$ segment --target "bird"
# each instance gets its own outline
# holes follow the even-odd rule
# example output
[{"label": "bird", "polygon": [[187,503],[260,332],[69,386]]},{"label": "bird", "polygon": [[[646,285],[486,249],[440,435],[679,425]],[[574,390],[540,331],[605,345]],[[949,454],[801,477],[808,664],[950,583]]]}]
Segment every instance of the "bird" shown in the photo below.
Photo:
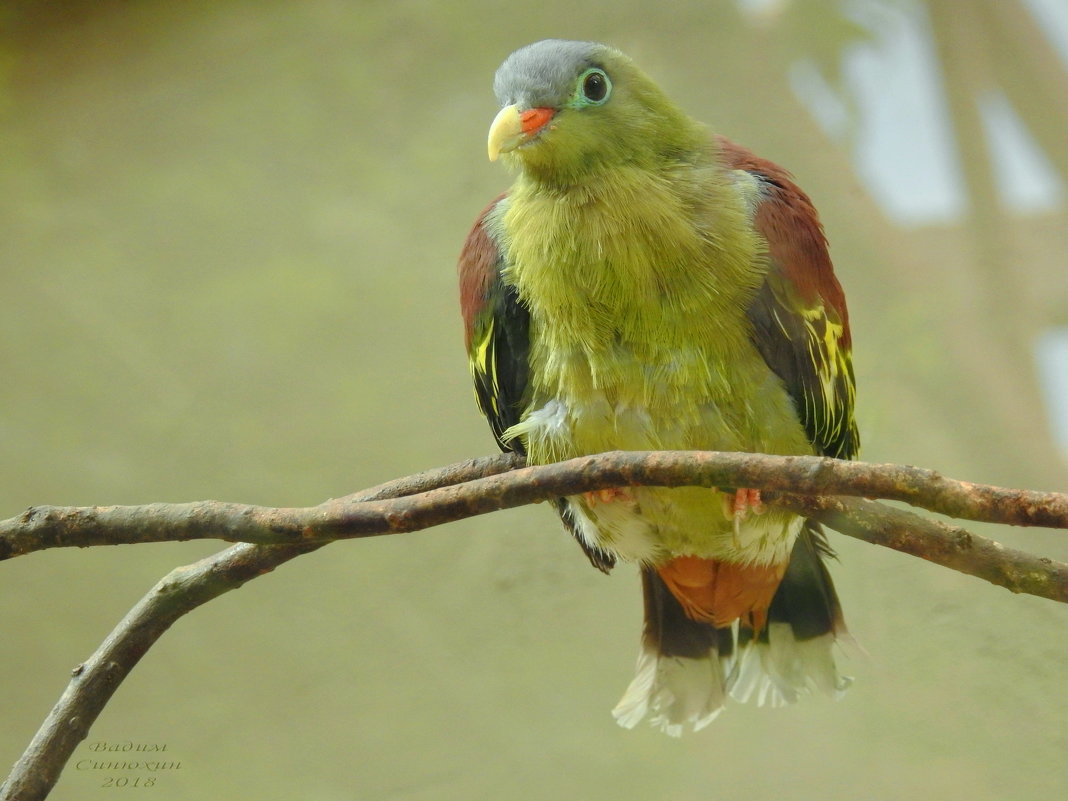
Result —
[{"label": "bird", "polygon": [[[712,450],[854,458],[859,448],[849,315],[816,209],[787,171],[695,121],[628,57],[613,46],[548,38],[513,51],[496,71],[493,86],[500,108],[488,131],[488,157],[514,170],[514,183],[480,212],[463,245],[458,264],[460,306],[475,397],[499,447],[536,466],[613,450]],[[834,646],[850,640],[826,561],[833,554],[819,525],[762,499],[759,488],[625,487],[558,498],[552,506],[594,566],[607,573],[620,561],[637,563],[643,588],[644,622],[636,673],[612,714],[627,729],[645,720],[671,736],[702,729],[720,714],[728,699],[778,706],[817,692],[838,698],[853,680],[839,671]]]}]

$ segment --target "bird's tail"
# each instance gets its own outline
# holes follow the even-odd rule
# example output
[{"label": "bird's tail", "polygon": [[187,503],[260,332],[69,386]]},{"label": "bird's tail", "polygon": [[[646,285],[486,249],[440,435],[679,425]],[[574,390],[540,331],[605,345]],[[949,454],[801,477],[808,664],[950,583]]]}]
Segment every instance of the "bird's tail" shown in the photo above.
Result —
[{"label": "bird's tail", "polygon": [[781,581],[764,615],[750,615],[723,626],[721,621],[699,620],[680,603],[657,568],[643,567],[642,578],[645,603],[645,629],[636,674],[613,713],[620,725],[630,728],[647,716],[652,725],[676,737],[686,729],[701,730],[720,713],[728,696],[742,702],[754,700],[761,705],[781,706],[815,690],[837,698],[852,681],[838,672],[831,649],[837,639],[847,636],[838,599],[823,559],[831,554],[819,526],[807,520],[795,544]]}]

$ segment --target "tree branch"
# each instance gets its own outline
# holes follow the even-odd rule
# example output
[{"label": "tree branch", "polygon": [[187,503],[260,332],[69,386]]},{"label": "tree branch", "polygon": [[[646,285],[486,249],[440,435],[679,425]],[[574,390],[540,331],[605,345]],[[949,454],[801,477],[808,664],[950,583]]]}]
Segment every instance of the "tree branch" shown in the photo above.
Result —
[{"label": "tree branch", "polygon": [[[582,492],[620,486],[663,486],[748,487],[807,495],[846,495],[898,500],[952,517],[1016,525],[1068,528],[1068,495],[997,487],[948,479],[934,471],[903,465],[877,465],[818,457],[694,451],[629,452],[617,451],[544,466],[518,468],[515,456],[503,456],[479,461],[497,474],[461,484],[440,484],[441,470],[421,474],[422,484],[409,484],[405,496],[358,501],[351,496],[304,508],[276,508],[212,501],[134,506],[80,507],[33,506],[20,516],[0,522],[0,560],[48,548],[186,540],[205,538],[270,545],[287,545],[407,532],[498,510]],[[447,474],[472,463],[443,468]]]},{"label": "tree branch", "polygon": [[796,496],[780,496],[777,503],[849,536],[906,553],[984,580],[1012,591],[1068,603],[1068,564],[1008,547],[959,527],[919,516],[907,511],[859,498]]},{"label": "tree branch", "polygon": [[0,790],[2,801],[27,801],[46,798],[76,746],[87,737],[90,728],[121,683],[148,650],[177,619],[210,600],[272,570],[281,563],[320,546],[259,546],[242,543],[194,564],[176,568],[153,587],[130,611],[89,658],[72,670],[72,679]]},{"label": "tree branch", "polygon": [[506,455],[473,460],[403,478],[314,507],[281,509],[215,502],[117,507],[35,507],[0,524],[0,560],[47,548],[211,538],[241,541],[216,555],[170,572],[135,606],[87,661],[75,668],[71,682],[0,790],[0,801],[34,801],[47,797],[68,759],[119,686],[151,646],[176,620],[204,603],[333,540],[415,530],[503,508],[609,487],[648,485],[662,486],[753,487],[768,493],[767,500],[817,520],[848,535],[893,548],[1018,591],[1068,603],[1068,565],[1008,548],[964,530],[854,496],[896,499],[956,517],[1013,524],[1068,528],[1068,495],[992,487],[947,479],[932,471],[897,465],[874,465],[811,457],[785,457],[719,452],[613,452],[546,466],[525,468],[518,457]]},{"label": "tree branch", "polygon": [[[73,670],[70,683],[0,789],[0,801],[38,801],[47,797],[78,743],[85,739],[93,723],[120,685],[142,657],[177,619],[212,599],[272,570],[289,560],[327,545],[326,541],[301,545],[269,546],[241,543],[193,564],[177,568],[162,579],[123,618],[92,656]],[[357,503],[427,491],[436,487],[470,481],[509,467],[500,457],[473,460],[403,478],[347,496],[344,500]]]}]

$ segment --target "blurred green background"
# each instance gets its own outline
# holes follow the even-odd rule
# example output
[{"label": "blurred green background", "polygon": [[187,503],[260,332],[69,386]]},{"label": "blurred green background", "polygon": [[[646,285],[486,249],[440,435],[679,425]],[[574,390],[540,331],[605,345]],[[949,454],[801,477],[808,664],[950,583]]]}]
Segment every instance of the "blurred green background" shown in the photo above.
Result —
[{"label": "blurred green background", "polygon": [[[108,2],[5,2],[0,20],[0,517],[34,504],[108,504],[215,499],[302,506],[429,467],[492,452],[492,441],[472,402],[456,305],[454,260],[473,217],[511,178],[484,158],[494,69],[512,49],[545,36],[606,40],[629,52],[693,115],[791,169],[820,207],[852,311],[864,459],[916,463],[975,481],[1063,490],[1068,469],[1054,437],[1032,349],[1037,338],[1068,323],[1068,230],[1062,183],[1068,172],[1068,101],[1055,2],[541,2],[534,4],[245,0]],[[78,750],[52,797],[64,801],[116,797],[105,772],[74,769],[93,741],[160,743],[182,766],[137,792],[153,799],[852,799],[1049,799],[1068,793],[1068,613],[1060,605],[1008,592],[914,559],[832,534],[842,561],[833,567],[851,629],[868,654],[845,658],[857,682],[840,703],[815,700],[782,711],[733,706],[705,732],[679,740],[615,727],[608,712],[630,679],[640,631],[640,592],[633,567],[599,576],[541,506],[403,536],[333,544],[183,618],[140,663]],[[167,571],[224,547],[208,542],[41,552],[0,565],[0,764],[14,762],[80,662],[145,591]],[[1031,146],[1029,168],[997,145],[996,98],[1007,99]],[[1064,534],[975,526],[1004,542],[1067,559]]]}]

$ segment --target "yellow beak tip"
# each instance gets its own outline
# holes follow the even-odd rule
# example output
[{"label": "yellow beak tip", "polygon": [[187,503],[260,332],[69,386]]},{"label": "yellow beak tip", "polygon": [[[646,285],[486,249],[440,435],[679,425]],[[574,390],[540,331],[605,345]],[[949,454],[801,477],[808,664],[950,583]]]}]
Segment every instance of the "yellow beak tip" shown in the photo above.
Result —
[{"label": "yellow beak tip", "polygon": [[500,110],[491,124],[488,136],[487,149],[489,159],[492,163],[497,160],[500,154],[514,149],[521,143],[523,136],[522,124],[518,108],[515,104],[504,107]]}]

